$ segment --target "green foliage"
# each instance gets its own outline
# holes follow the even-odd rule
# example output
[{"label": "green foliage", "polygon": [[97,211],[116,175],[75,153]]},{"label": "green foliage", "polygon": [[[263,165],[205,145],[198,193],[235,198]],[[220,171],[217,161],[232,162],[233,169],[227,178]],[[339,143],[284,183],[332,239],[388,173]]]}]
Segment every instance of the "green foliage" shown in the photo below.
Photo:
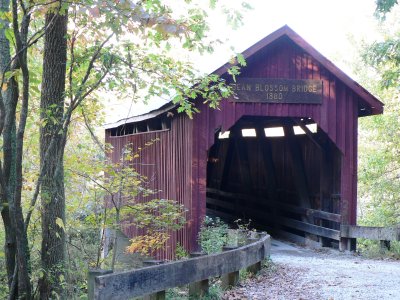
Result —
[{"label": "green foliage", "polygon": [[390,250],[385,249],[385,250],[381,249],[380,242],[381,241],[375,241],[363,239],[357,239],[357,248],[358,250],[364,257],[376,259],[379,258],[379,259],[386,258],[392,258],[398,260],[400,259],[400,242],[396,241],[391,242],[391,245]]},{"label": "green foliage", "polygon": [[220,282],[215,281],[209,286],[209,290],[207,294],[201,297],[189,297],[188,294],[188,289],[187,287],[183,288],[176,288],[168,289],[166,292],[166,299],[169,300],[218,300],[222,299],[223,293],[223,291],[219,283]]},{"label": "green foliage", "polygon": [[[26,57],[29,65],[29,107],[25,131],[22,192],[24,215],[32,213],[28,232],[33,289],[42,275],[40,259],[40,245],[41,241],[40,220],[41,208],[32,201],[38,182],[38,174],[40,169],[39,140],[39,127],[51,124],[60,128],[57,134],[68,132],[68,142],[64,154],[66,206],[66,222],[57,222],[67,235],[67,257],[65,283],[67,298],[83,297],[86,292],[86,271],[89,266],[99,266],[102,262],[99,256],[101,243],[98,229],[109,226],[119,227],[119,217],[127,219],[130,213],[135,214],[135,225],[152,227],[159,231],[176,230],[183,222],[184,209],[170,200],[150,199],[154,192],[148,186],[148,180],[128,165],[140,156],[140,151],[126,154],[123,160],[116,165],[104,165],[104,153],[91,139],[93,132],[89,134],[86,130],[104,123],[101,114],[103,94],[110,93],[115,98],[146,102],[153,98],[168,98],[180,105],[179,111],[184,112],[191,116],[197,112],[194,99],[200,99],[213,108],[218,108],[219,99],[231,96],[231,91],[224,80],[214,75],[199,74],[192,64],[181,60],[190,52],[210,53],[219,42],[208,38],[207,9],[202,1],[152,1],[73,1],[65,3],[40,1],[29,6],[23,1],[18,3],[18,21],[31,19],[31,26],[27,31],[27,39],[31,43]],[[52,107],[42,112],[38,107],[41,90],[43,44],[40,38],[43,33],[44,16],[48,13],[58,12],[63,15],[68,11],[69,16],[67,73],[64,112],[75,112],[69,118],[65,113],[63,119],[57,118],[62,112],[61,107]],[[241,12],[250,8],[246,3],[212,0],[211,7],[226,14],[231,25],[236,26],[242,22],[242,16],[234,9],[237,4]],[[238,75],[245,62],[242,56],[238,55],[237,62],[228,72],[234,76]],[[15,54],[15,34],[11,27],[5,30],[6,37],[11,43],[11,55]],[[22,85],[21,71],[17,69],[4,74],[5,79],[15,78]],[[0,254],[0,290],[5,287],[2,260]],[[12,13],[1,13],[0,18],[12,22]],[[139,198],[152,201],[134,208]],[[158,211],[160,217],[150,220],[147,214]],[[104,197],[108,198],[112,208],[103,206]],[[7,84],[2,85],[3,90],[7,89]],[[16,112],[21,111],[20,103]],[[17,114],[17,124],[21,117]],[[0,159],[4,161],[2,151]],[[2,147],[2,135],[0,141]]]},{"label": "green foliage", "polygon": [[222,247],[226,244],[227,239],[228,225],[221,221],[218,217],[214,219],[206,216],[200,229],[200,231],[198,236],[198,240],[202,250],[203,251],[208,254],[217,253],[222,251]]},{"label": "green foliage", "polygon": [[400,80],[400,57],[399,28],[392,28],[391,32],[398,32],[391,35],[386,34],[384,41],[365,46],[363,53],[363,58],[367,66],[361,67],[358,71],[362,76],[363,85],[385,102],[385,113],[381,115],[360,119],[359,150],[359,196],[361,200],[359,205],[360,213],[359,223],[363,225],[378,226],[392,226],[400,223],[400,178],[399,174],[400,166],[400,137],[398,129],[400,128],[400,109],[399,94]]},{"label": "green foliage", "polygon": [[139,228],[145,228],[148,230],[160,231],[173,230],[177,230],[182,228],[186,221],[184,214],[186,210],[183,206],[176,203],[176,201],[161,199],[155,199],[141,203],[126,204],[121,211],[121,216],[127,218],[133,219],[133,223],[127,225],[133,225]]},{"label": "green foliage", "polygon": [[400,88],[399,78],[400,80],[400,30],[397,35],[391,36],[387,36],[383,42],[375,42],[374,44],[370,45],[364,54],[364,58],[366,62],[375,67],[379,72],[382,77],[381,82],[382,87],[388,88],[393,87]]},{"label": "green foliage", "polygon": [[179,243],[177,243],[175,249],[175,258],[178,260],[186,259],[189,258],[189,254],[183,246]]},{"label": "green foliage", "polygon": [[[200,298],[200,300],[219,300],[221,299],[223,295],[223,291],[221,287],[218,283],[213,283],[209,288],[209,290],[207,294]],[[194,298],[193,300],[195,300]]]},{"label": "green foliage", "polygon": [[376,0],[376,16],[381,17],[385,16],[385,14],[389,13],[392,9],[394,6],[398,4],[398,1],[396,0]]},{"label": "green foliage", "polygon": [[171,288],[166,291],[166,300],[187,300],[188,298],[188,291],[187,289],[177,288]]},{"label": "green foliage", "polygon": [[246,270],[248,269],[242,269],[240,270],[239,271],[239,278],[240,282],[244,282],[245,281],[254,275],[252,274],[254,273],[252,273],[248,271]]},{"label": "green foliage", "polygon": [[250,226],[252,221],[250,218],[246,223],[246,220],[238,219],[237,218],[234,222],[239,230],[243,231],[247,231],[246,232],[250,230]]}]

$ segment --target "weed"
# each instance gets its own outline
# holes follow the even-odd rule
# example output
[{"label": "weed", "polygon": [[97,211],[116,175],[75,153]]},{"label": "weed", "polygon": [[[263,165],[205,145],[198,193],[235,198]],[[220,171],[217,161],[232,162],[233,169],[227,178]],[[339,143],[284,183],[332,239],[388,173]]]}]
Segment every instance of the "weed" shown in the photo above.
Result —
[{"label": "weed", "polygon": [[239,270],[239,281],[241,282],[245,281],[253,276],[254,275],[250,272],[246,270],[248,269],[243,269]]},{"label": "weed", "polygon": [[222,298],[223,292],[223,291],[220,285],[218,284],[213,284],[215,285],[211,285],[207,294],[200,298],[200,300],[219,300]]},{"label": "weed", "polygon": [[183,246],[178,242],[176,245],[175,250],[175,256],[177,260],[180,260],[189,258],[189,254]]},{"label": "weed", "polygon": [[188,298],[188,292],[187,288],[183,288],[175,287],[177,288],[172,288],[167,290],[166,293],[166,300],[187,300]]},{"label": "weed", "polygon": [[203,251],[208,254],[221,252],[223,247],[226,243],[227,239],[228,225],[222,221],[218,217],[214,219],[206,217],[201,228],[199,233],[198,240],[202,250]]},{"label": "weed", "polygon": [[215,283],[210,285],[209,290],[207,294],[201,297],[193,297],[195,296],[189,297],[188,294],[188,288],[184,287],[168,289],[166,293],[166,300],[218,300],[222,299],[223,291],[220,285],[216,281]]},{"label": "weed", "polygon": [[249,218],[246,224],[246,220],[238,219],[234,221],[234,222],[239,230],[244,231],[246,232],[250,230],[250,227],[252,220],[250,219]]},{"label": "weed", "polygon": [[276,272],[277,270],[278,269],[276,264],[268,257],[269,258],[264,259],[261,263],[262,268],[261,270],[261,274],[271,274]]},{"label": "weed", "polygon": [[375,241],[364,239],[358,239],[357,242],[357,248],[361,255],[368,258],[378,259],[387,258],[400,259],[400,242],[396,241],[391,241],[391,245],[390,250],[382,250],[380,246],[380,242],[379,241]]}]

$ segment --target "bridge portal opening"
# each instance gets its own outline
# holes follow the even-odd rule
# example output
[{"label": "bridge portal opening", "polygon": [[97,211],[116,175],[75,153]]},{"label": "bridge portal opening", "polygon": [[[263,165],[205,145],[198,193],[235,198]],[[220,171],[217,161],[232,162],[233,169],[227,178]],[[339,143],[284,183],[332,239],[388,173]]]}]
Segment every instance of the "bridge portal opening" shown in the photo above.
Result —
[{"label": "bridge portal opening", "polygon": [[207,171],[207,215],[216,216],[230,223],[238,219],[245,220],[251,219],[251,226],[259,229],[266,230],[274,236],[302,243],[336,247],[338,246],[341,217],[341,153],[324,131],[311,118],[271,117],[244,116],[225,132],[216,131],[214,143],[208,152]]}]

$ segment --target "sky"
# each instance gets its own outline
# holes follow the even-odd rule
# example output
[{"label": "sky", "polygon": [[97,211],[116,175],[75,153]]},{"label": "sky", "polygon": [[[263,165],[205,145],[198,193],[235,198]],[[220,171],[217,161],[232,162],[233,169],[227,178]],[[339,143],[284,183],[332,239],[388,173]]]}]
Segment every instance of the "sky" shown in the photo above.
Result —
[{"label": "sky", "polygon": [[[358,79],[352,74],[351,63],[357,52],[357,43],[362,41],[371,42],[379,38],[376,28],[376,21],[373,15],[375,8],[375,0],[246,0],[253,8],[244,15],[244,25],[236,30],[229,29],[225,22],[225,19],[216,13],[210,13],[211,36],[223,40],[224,44],[209,57],[199,57],[195,59],[198,63],[201,71],[210,72],[224,64],[229,60],[230,54],[227,50],[232,45],[238,53],[243,51],[264,37],[285,25],[289,26],[322,54],[333,62],[353,79]],[[139,115],[160,107],[163,103],[155,100],[147,105],[131,103],[130,99],[123,99],[116,101],[111,98],[107,105],[106,118],[109,123],[134,115]],[[237,0],[231,0],[231,4],[235,1],[242,2]]]}]

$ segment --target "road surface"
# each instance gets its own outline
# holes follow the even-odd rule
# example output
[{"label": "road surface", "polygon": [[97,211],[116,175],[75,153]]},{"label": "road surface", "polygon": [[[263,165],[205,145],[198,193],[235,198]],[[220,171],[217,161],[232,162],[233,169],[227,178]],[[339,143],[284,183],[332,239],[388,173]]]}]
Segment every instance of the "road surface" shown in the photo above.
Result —
[{"label": "road surface", "polygon": [[232,290],[225,293],[223,300],[261,300],[268,299],[291,300],[318,300],[322,299],[333,300],[345,300],[349,299],[376,300],[400,300],[400,262],[393,260],[376,260],[366,259],[351,253],[344,253],[331,249],[312,250],[295,245],[272,240],[271,258],[272,263],[270,268],[262,271],[259,275],[245,281]]}]

